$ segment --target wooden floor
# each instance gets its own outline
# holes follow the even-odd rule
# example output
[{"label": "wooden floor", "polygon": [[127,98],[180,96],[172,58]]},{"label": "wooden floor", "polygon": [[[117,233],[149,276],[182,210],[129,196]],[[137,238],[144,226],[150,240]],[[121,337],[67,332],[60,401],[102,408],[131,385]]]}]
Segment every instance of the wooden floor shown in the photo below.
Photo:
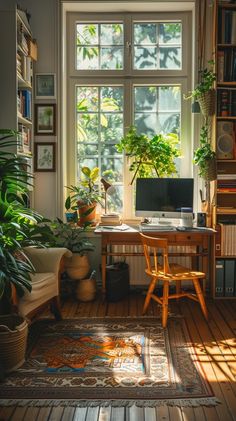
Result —
[{"label": "wooden floor", "polygon": [[[205,372],[215,394],[222,403],[215,407],[173,407],[163,406],[155,408],[112,408],[108,407],[82,408],[59,407],[53,408],[22,408],[6,407],[0,409],[0,421],[12,420],[17,421],[96,421],[160,421],[219,421],[236,420],[236,341],[235,337],[236,329],[236,301],[230,300],[207,301],[210,318],[209,323],[205,322],[197,303],[182,300],[178,303],[171,302],[170,312],[184,314],[199,357],[202,362]],[[118,303],[106,303],[99,296],[94,302],[82,303],[68,299],[63,306],[63,314],[64,318],[87,316],[141,316],[144,297],[140,292],[132,292],[130,297]],[[148,315],[159,315],[158,306],[154,303],[149,306]]]}]

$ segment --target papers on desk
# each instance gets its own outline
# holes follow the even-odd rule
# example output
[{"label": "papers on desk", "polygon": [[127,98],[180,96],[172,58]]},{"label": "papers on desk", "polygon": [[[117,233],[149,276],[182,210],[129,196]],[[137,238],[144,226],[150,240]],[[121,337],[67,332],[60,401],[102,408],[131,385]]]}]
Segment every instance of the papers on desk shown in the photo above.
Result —
[{"label": "papers on desk", "polygon": [[130,230],[131,228],[131,227],[125,224],[120,224],[122,225],[112,226],[98,225],[96,228],[96,232],[111,231],[121,231]]}]

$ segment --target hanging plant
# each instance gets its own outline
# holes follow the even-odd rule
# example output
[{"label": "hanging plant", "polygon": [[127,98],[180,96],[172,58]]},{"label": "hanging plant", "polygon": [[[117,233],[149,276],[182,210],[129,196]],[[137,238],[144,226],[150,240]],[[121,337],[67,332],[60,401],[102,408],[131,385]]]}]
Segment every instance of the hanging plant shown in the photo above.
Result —
[{"label": "hanging plant", "polygon": [[199,176],[203,178],[206,181],[211,181],[215,180],[217,176],[216,165],[216,153],[212,149],[211,144],[209,140],[209,130],[208,123],[202,126],[200,133],[200,147],[194,151],[194,162],[199,168]]},{"label": "hanging plant", "polygon": [[181,155],[179,147],[179,140],[178,135],[173,133],[156,135],[151,138],[144,134],[138,134],[136,127],[131,126],[126,134],[116,146],[118,152],[124,152],[128,157],[132,158],[129,170],[134,173],[132,179],[131,184],[133,183],[136,177],[168,177],[177,174],[175,159]]},{"label": "hanging plant", "polygon": [[205,118],[214,115],[215,111],[215,94],[214,83],[216,79],[216,75],[213,70],[214,63],[213,59],[207,62],[211,67],[210,69],[206,68],[199,72],[199,77],[200,81],[193,90],[189,92],[189,94],[184,96],[185,99],[189,99],[191,98],[198,102],[200,106],[202,113]]}]

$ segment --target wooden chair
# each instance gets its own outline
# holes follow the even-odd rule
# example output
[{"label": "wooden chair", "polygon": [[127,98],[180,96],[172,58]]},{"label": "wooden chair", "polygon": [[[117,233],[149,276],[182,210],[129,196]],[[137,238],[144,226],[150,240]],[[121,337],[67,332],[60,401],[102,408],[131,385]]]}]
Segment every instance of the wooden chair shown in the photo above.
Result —
[{"label": "wooden chair", "polygon": [[[205,278],[205,273],[196,271],[190,269],[175,263],[169,263],[168,258],[168,243],[167,239],[150,237],[140,233],[144,250],[147,268],[144,270],[151,278],[151,280],[143,307],[143,314],[145,314],[151,299],[153,299],[162,306],[162,325],[164,329],[167,325],[168,311],[168,303],[169,299],[187,297],[195,301],[199,302],[200,305],[205,318],[208,319],[208,315],[204,297],[201,287],[198,280]],[[182,281],[189,281],[190,279],[193,283],[196,293],[196,295],[190,292],[182,291],[181,286]],[[162,297],[156,296],[153,292],[158,281],[163,281],[163,293]],[[169,295],[169,285],[173,280],[176,284],[176,293]]]}]

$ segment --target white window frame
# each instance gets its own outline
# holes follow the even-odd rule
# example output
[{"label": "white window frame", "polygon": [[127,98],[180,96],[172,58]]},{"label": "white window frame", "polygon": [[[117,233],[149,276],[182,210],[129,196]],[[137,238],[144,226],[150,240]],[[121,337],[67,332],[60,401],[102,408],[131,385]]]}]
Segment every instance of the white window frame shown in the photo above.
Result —
[{"label": "white window frame", "polygon": [[[192,45],[192,33],[191,29],[192,17],[191,12],[170,12],[166,13],[160,12],[155,12],[156,15],[154,20],[154,13],[128,13],[124,14],[116,13],[83,13],[69,12],[67,16],[67,109],[68,134],[67,141],[67,185],[76,184],[77,171],[76,170],[76,158],[77,154],[76,145],[76,128],[75,89],[76,85],[83,86],[98,86],[123,84],[126,108],[124,115],[124,128],[128,127],[132,121],[132,94],[127,98],[127,88],[132,93],[131,85],[181,85],[181,149],[183,154],[180,177],[191,177],[193,168],[192,165],[192,152],[193,148],[191,140],[191,112],[189,102],[183,99],[183,94],[190,90],[192,81],[191,74],[192,53],[191,49]],[[182,21],[182,68],[179,70],[152,70],[148,71],[138,70],[131,70],[130,65],[128,69],[120,70],[76,70],[75,61],[76,60],[75,29],[76,22],[111,22],[124,20],[125,33],[124,31],[124,43],[126,46],[131,38],[131,34],[127,30],[126,23],[132,21],[148,21],[152,22],[157,21]],[[132,186],[129,185],[131,178],[127,163],[127,158],[124,158],[124,219],[133,219],[132,208]],[[130,50],[125,47],[125,60]]]}]

